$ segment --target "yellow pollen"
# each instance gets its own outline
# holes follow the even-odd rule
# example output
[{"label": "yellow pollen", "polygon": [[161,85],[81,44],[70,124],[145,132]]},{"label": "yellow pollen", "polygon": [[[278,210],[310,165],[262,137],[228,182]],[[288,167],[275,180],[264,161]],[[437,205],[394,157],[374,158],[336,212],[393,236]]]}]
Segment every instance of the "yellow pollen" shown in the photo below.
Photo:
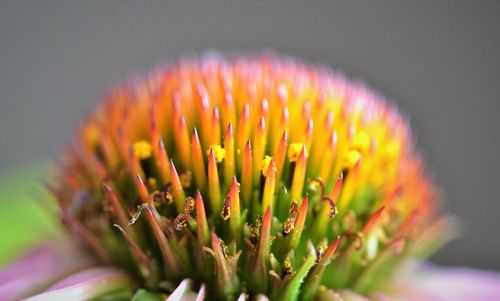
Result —
[{"label": "yellow pollen", "polygon": [[360,160],[361,156],[360,152],[356,150],[350,150],[347,154],[344,161],[344,168],[350,169],[351,168]]},{"label": "yellow pollen", "polygon": [[305,144],[299,143],[291,143],[288,150],[288,157],[290,161],[290,162],[294,162],[297,160],[300,153],[301,152],[304,145]]},{"label": "yellow pollen", "polygon": [[216,162],[218,163],[222,162],[225,157],[226,153],[226,150],[219,145],[211,145],[208,151],[207,150],[207,155],[209,155],[210,151],[211,148],[213,151]]},{"label": "yellow pollen", "polygon": [[357,150],[358,150],[363,153],[364,152],[368,149],[369,145],[370,142],[369,137],[365,132],[357,132],[352,142],[352,147]]},{"label": "yellow pollen", "polygon": [[192,180],[192,172],[188,170],[187,171],[181,174],[179,178],[181,183],[184,188],[188,188],[191,186]]},{"label": "yellow pollen", "polygon": [[152,153],[152,151],[151,146],[149,142],[145,140],[141,140],[136,142],[133,144],[133,150],[136,157],[141,160],[150,158]]},{"label": "yellow pollen", "polygon": [[147,180],[147,183],[150,189],[151,188],[152,190],[156,190],[157,184],[157,182],[155,178],[151,177],[150,176]]},{"label": "yellow pollen", "polygon": [[[272,157],[266,155],[261,161],[260,161],[258,166],[261,171],[263,176],[265,177],[267,174]],[[277,169],[275,166],[274,168],[275,172]]]}]

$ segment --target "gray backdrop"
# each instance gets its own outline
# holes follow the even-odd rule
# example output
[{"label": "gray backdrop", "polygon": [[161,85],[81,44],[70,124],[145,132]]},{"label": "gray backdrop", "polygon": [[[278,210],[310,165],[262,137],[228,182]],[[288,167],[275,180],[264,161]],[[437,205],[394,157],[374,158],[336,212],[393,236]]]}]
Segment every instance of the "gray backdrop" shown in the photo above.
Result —
[{"label": "gray backdrop", "polygon": [[499,215],[500,129],[497,118],[500,106],[500,1],[471,1],[467,4],[456,1],[357,1],[351,2],[309,1],[246,1],[242,4],[209,1],[164,3],[153,1],[116,1],[1,1],[0,6],[0,170],[50,159],[70,138],[76,123],[107,89],[130,75],[186,52],[199,52],[205,49],[248,51],[267,48],[316,62],[324,63],[343,70],[352,77],[361,79],[397,102],[400,108],[409,115],[418,138],[418,144],[441,185],[446,191],[449,210],[463,218],[466,228],[461,238],[450,244],[433,258],[437,263],[500,269],[500,226]]}]

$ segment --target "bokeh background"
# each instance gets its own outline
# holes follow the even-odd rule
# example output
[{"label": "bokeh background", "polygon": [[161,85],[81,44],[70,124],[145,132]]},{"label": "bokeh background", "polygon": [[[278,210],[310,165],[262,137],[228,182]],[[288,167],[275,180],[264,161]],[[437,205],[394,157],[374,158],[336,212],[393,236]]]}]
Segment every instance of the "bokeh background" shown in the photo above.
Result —
[{"label": "bokeh background", "polygon": [[27,195],[43,198],[39,188],[32,188],[33,180],[43,180],[43,166],[55,160],[62,147],[69,142],[78,120],[87,114],[107,89],[133,75],[143,73],[156,64],[175,59],[180,54],[202,53],[206,49],[236,52],[250,52],[263,49],[273,49],[278,53],[288,54],[316,63],[323,63],[344,71],[352,78],[361,79],[396,102],[410,119],[418,139],[418,146],[426,156],[428,164],[445,192],[446,209],[461,218],[463,225],[461,237],[448,245],[432,258],[437,263],[448,265],[461,265],[500,270],[500,123],[500,1],[494,1],[312,1],[247,1],[239,3],[232,1],[112,1],[0,1],[0,180],[11,194],[0,191],[0,249],[6,250],[21,237],[37,236],[38,224],[32,225],[26,216],[42,215],[32,205],[23,203]]}]

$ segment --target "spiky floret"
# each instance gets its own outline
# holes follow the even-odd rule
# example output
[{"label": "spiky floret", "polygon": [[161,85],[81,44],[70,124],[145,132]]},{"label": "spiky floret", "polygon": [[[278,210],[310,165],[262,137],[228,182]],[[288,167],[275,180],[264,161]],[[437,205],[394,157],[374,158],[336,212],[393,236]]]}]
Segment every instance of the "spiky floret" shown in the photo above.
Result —
[{"label": "spiky floret", "polygon": [[292,60],[263,55],[252,57],[211,57],[183,60],[173,66],[158,69],[145,80],[117,88],[83,126],[75,145],[68,153],[54,192],[60,204],[63,220],[103,262],[124,267],[137,277],[138,285],[154,291],[165,292],[188,277],[213,299],[233,299],[244,293],[250,296],[262,294],[277,300],[310,300],[329,290],[351,289],[365,294],[390,275],[401,258],[418,252],[435,243],[444,223],[436,213],[435,190],[413,145],[407,124],[393,107],[359,83],[349,82],[340,74]]}]

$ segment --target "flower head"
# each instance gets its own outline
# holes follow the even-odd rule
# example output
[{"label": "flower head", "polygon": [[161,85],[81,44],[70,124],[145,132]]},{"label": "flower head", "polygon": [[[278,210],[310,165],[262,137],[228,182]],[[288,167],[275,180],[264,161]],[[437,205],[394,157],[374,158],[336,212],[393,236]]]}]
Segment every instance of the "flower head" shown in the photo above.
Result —
[{"label": "flower head", "polygon": [[340,74],[293,60],[262,55],[253,57],[209,57],[181,61],[177,65],[158,69],[145,80],[117,88],[83,125],[74,147],[67,154],[58,179],[52,189],[59,203],[62,220],[101,262],[120,267],[133,275],[137,286],[152,292],[169,294],[176,285],[197,290],[208,299],[233,299],[246,295],[254,298],[266,296],[278,300],[307,300],[335,297],[335,292],[350,290],[363,294],[368,294],[390,276],[403,258],[424,253],[438,243],[446,223],[437,213],[436,190],[417,153],[407,123],[393,106],[359,83],[348,81]]}]

